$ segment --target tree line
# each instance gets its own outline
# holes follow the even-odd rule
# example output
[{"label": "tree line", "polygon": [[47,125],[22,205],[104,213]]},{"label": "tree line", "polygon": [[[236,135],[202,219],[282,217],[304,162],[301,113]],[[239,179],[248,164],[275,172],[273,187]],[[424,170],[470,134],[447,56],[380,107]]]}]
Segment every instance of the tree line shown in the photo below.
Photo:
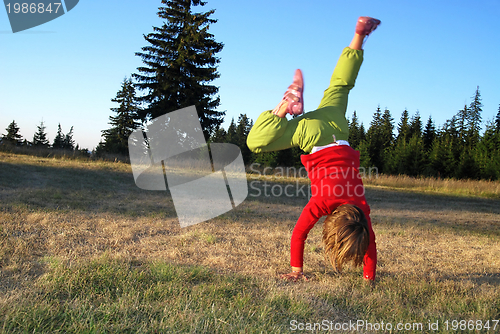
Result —
[{"label": "tree line", "polygon": [[57,133],[52,143],[49,140],[45,125],[43,121],[39,123],[31,141],[21,135],[20,127],[19,127],[14,119],[5,130],[5,133],[0,136],[0,147],[4,150],[23,149],[29,152],[29,150],[35,150],[39,151],[54,150],[70,152],[75,152],[81,155],[90,155],[88,149],[81,149],[78,144],[75,145],[73,130],[73,125],[65,135],[59,122]]}]

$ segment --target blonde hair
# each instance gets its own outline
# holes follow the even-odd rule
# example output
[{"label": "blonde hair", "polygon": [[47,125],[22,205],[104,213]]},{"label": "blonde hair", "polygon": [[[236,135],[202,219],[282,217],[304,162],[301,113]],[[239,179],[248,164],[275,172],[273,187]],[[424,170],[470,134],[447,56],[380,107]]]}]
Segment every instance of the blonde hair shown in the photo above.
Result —
[{"label": "blonde hair", "polygon": [[352,261],[355,266],[361,266],[369,243],[369,239],[368,222],[362,210],[353,205],[341,205],[332,214],[328,215],[324,222],[323,229],[323,242],[325,245],[325,255],[329,260],[336,271],[341,272],[344,264]]}]

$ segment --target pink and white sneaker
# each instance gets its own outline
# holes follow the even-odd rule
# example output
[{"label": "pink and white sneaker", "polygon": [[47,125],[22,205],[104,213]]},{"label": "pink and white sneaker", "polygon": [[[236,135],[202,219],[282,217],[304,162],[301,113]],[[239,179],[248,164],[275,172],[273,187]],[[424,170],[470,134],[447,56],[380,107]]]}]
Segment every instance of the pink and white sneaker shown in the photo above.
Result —
[{"label": "pink and white sneaker", "polygon": [[288,88],[283,97],[282,101],[276,109],[274,113],[276,113],[280,108],[283,102],[288,102],[288,105],[286,109],[286,112],[291,115],[301,115],[304,111],[303,96],[304,86],[304,82],[302,72],[300,69],[297,69],[294,75],[293,82]]},{"label": "pink and white sneaker", "polygon": [[369,17],[363,16],[362,16],[358,18],[358,19],[355,32],[360,35],[364,35],[369,36],[381,23],[381,21],[377,19]]}]

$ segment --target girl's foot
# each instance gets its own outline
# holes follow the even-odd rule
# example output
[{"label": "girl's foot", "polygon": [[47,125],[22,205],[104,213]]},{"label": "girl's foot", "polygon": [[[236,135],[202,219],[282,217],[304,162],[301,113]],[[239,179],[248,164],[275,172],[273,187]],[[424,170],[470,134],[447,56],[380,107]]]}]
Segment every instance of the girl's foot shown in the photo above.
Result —
[{"label": "girl's foot", "polygon": [[356,34],[362,35],[365,36],[369,36],[381,23],[381,21],[377,19],[369,17],[367,17],[361,16],[363,17],[359,17],[356,26]]},{"label": "girl's foot", "polygon": [[293,82],[288,88],[284,95],[283,99],[273,111],[273,114],[283,117],[288,113],[292,115],[299,115],[304,112],[303,105],[303,93],[304,85],[302,73],[300,69],[296,69],[294,77]]}]

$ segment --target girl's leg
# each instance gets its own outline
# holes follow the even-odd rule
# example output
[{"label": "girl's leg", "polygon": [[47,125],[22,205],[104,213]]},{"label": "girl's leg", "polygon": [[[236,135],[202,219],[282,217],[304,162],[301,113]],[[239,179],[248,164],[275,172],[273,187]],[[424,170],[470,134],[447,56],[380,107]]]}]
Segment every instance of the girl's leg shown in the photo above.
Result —
[{"label": "girl's leg", "polygon": [[349,46],[349,48],[353,49],[354,50],[362,50],[364,39],[366,36],[367,35],[362,35],[355,33],[355,34]]},{"label": "girl's leg", "polygon": [[[330,105],[338,105],[347,107],[347,94],[353,86],[362,61],[362,53],[359,61],[349,65],[345,65],[346,69],[345,73],[334,73],[331,80],[329,89],[334,90],[337,88],[341,90],[342,95],[337,103],[334,96],[330,96],[326,91],[325,95],[319,107]],[[356,27],[355,34],[349,46],[349,49],[358,51],[362,51],[363,44],[366,36],[367,36],[376,29],[380,22],[379,20],[368,17],[359,17]],[[288,101],[283,100],[274,108],[273,113],[282,118],[286,116],[287,112]],[[344,64],[337,64],[337,67],[344,67]],[[292,97],[296,102],[299,98]]]},{"label": "girl's leg", "polygon": [[332,75],[329,87],[328,87],[320,104],[319,108],[330,106],[335,106],[340,108],[337,110],[343,112],[344,117],[347,106],[347,97],[349,92],[354,86],[363,58],[363,43],[366,37],[377,28],[381,21],[367,17],[360,17],[357,23],[354,36],[348,48],[344,49]]}]

